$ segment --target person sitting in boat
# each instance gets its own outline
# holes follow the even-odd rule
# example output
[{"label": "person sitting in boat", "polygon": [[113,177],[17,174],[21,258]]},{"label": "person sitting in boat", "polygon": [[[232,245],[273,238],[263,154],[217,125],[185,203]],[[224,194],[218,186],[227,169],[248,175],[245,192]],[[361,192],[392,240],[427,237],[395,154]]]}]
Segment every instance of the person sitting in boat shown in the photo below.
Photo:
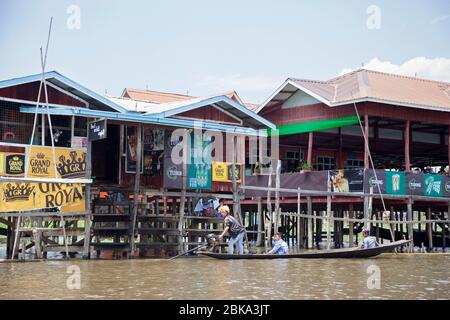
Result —
[{"label": "person sitting in boat", "polygon": [[281,232],[276,232],[274,236],[273,248],[267,253],[270,254],[280,254],[280,255],[284,254],[288,254],[288,246],[286,242],[282,239],[282,235]]},{"label": "person sitting in boat", "polygon": [[364,238],[361,246],[362,249],[366,249],[378,247],[379,245],[375,238],[370,236],[370,234],[369,230],[364,229],[362,233]]},{"label": "person sitting in boat", "polygon": [[228,254],[234,254],[234,245],[237,244],[238,254],[244,254],[243,245],[244,231],[245,231],[244,227],[239,223],[237,219],[230,215],[230,210],[227,205],[223,205],[218,209],[224,219],[225,228],[221,235],[219,235],[219,239],[222,240],[224,236],[228,233],[230,237],[228,243]]}]

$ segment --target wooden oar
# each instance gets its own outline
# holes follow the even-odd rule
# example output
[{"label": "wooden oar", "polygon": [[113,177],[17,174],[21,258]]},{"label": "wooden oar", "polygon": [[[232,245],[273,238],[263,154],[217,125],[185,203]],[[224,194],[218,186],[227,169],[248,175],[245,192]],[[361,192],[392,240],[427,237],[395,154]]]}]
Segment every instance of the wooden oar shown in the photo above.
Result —
[{"label": "wooden oar", "polygon": [[200,249],[209,245],[209,243],[205,243],[207,244],[203,244],[192,249],[180,254],[169,259],[169,260],[173,260],[173,259],[177,258],[186,254],[194,251]]}]

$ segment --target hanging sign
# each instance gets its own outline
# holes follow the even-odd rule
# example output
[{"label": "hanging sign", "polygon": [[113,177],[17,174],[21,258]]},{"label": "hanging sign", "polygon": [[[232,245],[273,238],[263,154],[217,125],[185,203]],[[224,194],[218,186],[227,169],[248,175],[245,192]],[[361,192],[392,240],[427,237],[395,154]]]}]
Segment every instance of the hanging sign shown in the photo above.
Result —
[{"label": "hanging sign", "polygon": [[[232,182],[233,180],[233,167],[232,163],[218,162],[213,162],[212,167],[212,179],[213,181],[224,182]],[[235,176],[236,182],[240,183],[241,181],[242,170],[242,166],[240,163],[236,163],[238,164],[235,164]]]},{"label": "hanging sign", "polygon": [[62,148],[54,148],[57,172],[55,176],[55,168],[53,160],[53,152],[51,147],[37,147],[33,146],[26,149],[28,150],[26,159],[27,169],[27,177],[32,178],[62,178],[67,179],[82,178],[86,178],[86,152],[84,149]]},{"label": "hanging sign", "polygon": [[61,212],[81,212],[85,210],[85,189],[83,184],[44,183],[3,182],[0,185],[0,212],[23,211],[35,209],[40,209],[60,207]]},{"label": "hanging sign", "polygon": [[103,120],[96,121],[94,122],[90,122],[88,125],[88,137],[89,141],[94,141],[101,140],[107,138],[107,120],[105,119]]}]

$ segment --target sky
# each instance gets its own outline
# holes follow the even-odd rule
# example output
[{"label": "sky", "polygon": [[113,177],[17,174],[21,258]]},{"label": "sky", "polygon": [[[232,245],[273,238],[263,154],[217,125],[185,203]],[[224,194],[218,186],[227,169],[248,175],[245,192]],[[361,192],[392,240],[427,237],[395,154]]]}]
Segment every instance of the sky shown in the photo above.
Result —
[{"label": "sky", "polygon": [[261,103],[288,77],[326,80],[359,67],[450,82],[450,0],[389,0],[383,1],[367,0],[229,0],[225,1],[189,0],[140,1],[136,0],[0,0],[0,80],[40,73],[40,47],[45,46],[50,18],[54,17],[46,69],[55,70],[98,93],[119,96],[125,87],[139,88],[200,96],[235,90],[246,102]]}]

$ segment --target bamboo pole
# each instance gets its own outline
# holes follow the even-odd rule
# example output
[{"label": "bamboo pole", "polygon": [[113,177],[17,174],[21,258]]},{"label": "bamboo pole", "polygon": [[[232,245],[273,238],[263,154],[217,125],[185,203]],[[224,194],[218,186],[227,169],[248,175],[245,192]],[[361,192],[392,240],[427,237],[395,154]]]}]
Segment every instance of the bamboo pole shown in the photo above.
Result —
[{"label": "bamboo pole", "polygon": [[273,169],[271,164],[270,163],[269,170],[268,184],[267,191],[267,208],[270,220],[270,223],[268,227],[268,232],[266,242],[266,247],[271,247],[272,226],[273,224],[273,216],[271,200],[271,193],[272,177]]}]

